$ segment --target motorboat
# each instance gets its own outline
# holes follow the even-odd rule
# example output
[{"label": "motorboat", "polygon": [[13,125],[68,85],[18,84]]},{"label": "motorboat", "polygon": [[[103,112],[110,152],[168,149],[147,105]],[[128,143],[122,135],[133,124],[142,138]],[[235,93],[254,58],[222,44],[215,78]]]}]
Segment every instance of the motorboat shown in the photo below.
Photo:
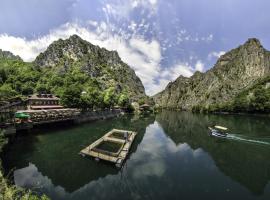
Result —
[{"label": "motorboat", "polygon": [[212,129],[212,127],[208,127],[210,131],[209,135],[212,136],[224,138],[226,138],[228,134],[228,128],[216,125],[216,127],[215,125]]}]

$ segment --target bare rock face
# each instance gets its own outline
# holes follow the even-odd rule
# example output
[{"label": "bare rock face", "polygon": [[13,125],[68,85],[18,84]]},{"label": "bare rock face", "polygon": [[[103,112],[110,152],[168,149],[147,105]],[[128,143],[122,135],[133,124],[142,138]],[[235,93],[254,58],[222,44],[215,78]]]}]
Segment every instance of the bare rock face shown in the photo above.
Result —
[{"label": "bare rock face", "polygon": [[246,43],[236,48],[221,56],[213,68],[204,73],[196,72],[192,77],[188,78],[181,76],[173,82],[169,83],[165,90],[157,94],[153,98],[155,103],[164,108],[175,108],[189,110],[198,105],[207,107],[212,104],[224,103],[231,100],[243,90],[251,86],[260,79],[270,75],[270,52],[263,48],[259,40],[257,39],[249,39]]},{"label": "bare rock face", "polygon": [[74,35],[69,38],[65,40],[61,39],[57,41],[52,43],[47,49],[47,50],[39,55],[34,62],[37,67],[44,68],[48,67],[52,69],[57,73],[63,74],[67,72],[70,68],[76,68],[82,71],[91,77],[96,79],[100,82],[103,82],[104,88],[112,85],[120,90],[124,88],[128,90],[130,94],[132,99],[136,99],[146,97],[144,87],[140,79],[136,75],[133,69],[132,69],[125,63],[121,59],[116,51],[109,51],[104,48],[101,48],[90,43],[82,39],[78,35]]}]

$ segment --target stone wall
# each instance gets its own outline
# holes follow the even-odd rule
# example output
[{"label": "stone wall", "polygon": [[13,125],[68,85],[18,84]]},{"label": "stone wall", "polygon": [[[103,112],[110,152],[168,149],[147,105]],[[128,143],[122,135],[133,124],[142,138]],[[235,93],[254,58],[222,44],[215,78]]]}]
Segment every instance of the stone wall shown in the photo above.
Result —
[{"label": "stone wall", "polygon": [[119,109],[116,109],[114,110],[95,111],[90,111],[81,113],[74,121],[76,123],[82,123],[92,121],[103,119],[106,119],[120,116],[123,111]]}]

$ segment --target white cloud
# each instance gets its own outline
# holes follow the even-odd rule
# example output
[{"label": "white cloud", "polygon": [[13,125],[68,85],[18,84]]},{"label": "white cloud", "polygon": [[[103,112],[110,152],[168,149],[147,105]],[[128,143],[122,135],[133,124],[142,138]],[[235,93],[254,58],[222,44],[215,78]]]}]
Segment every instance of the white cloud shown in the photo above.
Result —
[{"label": "white cloud", "polygon": [[221,51],[217,52],[215,50],[214,52],[210,52],[208,55],[208,60],[219,58],[226,53],[225,51]]},{"label": "white cloud", "polygon": [[90,31],[86,28],[80,26],[76,24],[66,23],[58,28],[53,30],[47,35],[31,40],[27,40],[26,38],[16,37],[5,34],[1,34],[0,37],[0,48],[7,51],[10,51],[16,55],[19,55],[23,60],[28,61],[33,61],[38,54],[46,49],[50,43],[60,38],[65,39],[69,37],[70,35],[77,34],[86,39],[96,44],[100,41],[99,36],[95,33]]},{"label": "white cloud", "polygon": [[173,81],[174,80],[180,75],[187,77],[189,77],[193,75],[193,71],[194,71],[192,67],[187,63],[181,63],[176,65],[170,69],[170,75]]},{"label": "white cloud", "polygon": [[86,23],[94,27],[97,27],[98,23],[97,21],[90,20],[89,19]]},{"label": "white cloud", "polygon": [[195,70],[198,71],[203,72],[204,68],[204,63],[203,65],[202,61],[198,60],[195,65]]},{"label": "white cloud", "polygon": [[134,31],[136,30],[137,25],[133,20],[130,25],[127,27]]},{"label": "white cloud", "polygon": [[212,41],[214,37],[213,34],[210,34],[206,37],[202,37],[201,40],[204,41],[208,42]]},{"label": "white cloud", "polygon": [[157,4],[157,0],[149,0],[149,1],[152,5],[156,5]]},{"label": "white cloud", "polygon": [[7,51],[10,51],[16,55],[19,55],[24,61],[33,61],[40,52],[45,51],[49,44],[60,38],[65,39],[71,35],[76,34],[93,44],[103,47],[109,50],[117,50],[121,59],[133,68],[142,81],[146,89],[147,94],[152,95],[155,90],[151,89],[157,87],[155,80],[159,75],[160,68],[159,64],[161,59],[161,51],[159,42],[155,40],[149,41],[136,37],[132,38],[128,41],[124,40],[121,35],[114,35],[108,32],[106,22],[102,22],[97,25],[96,29],[89,30],[87,27],[83,27],[77,24],[67,23],[56,29],[52,30],[49,34],[32,40],[28,40],[25,38],[16,37],[5,34],[0,34],[0,48]]},{"label": "white cloud", "polygon": [[181,62],[169,68],[163,69],[158,72],[159,74],[158,78],[157,79],[157,83],[152,86],[154,87],[151,87],[151,93],[154,94],[155,94],[161,91],[166,87],[168,83],[175,80],[181,75],[185,77],[191,77],[194,73],[197,70],[188,63],[181,63]]},{"label": "white cloud", "polygon": [[206,43],[210,42],[214,39],[214,35],[212,33],[208,34],[210,35],[202,36],[197,33],[196,34],[192,34],[185,29],[181,29],[181,27],[177,27],[177,24],[179,24],[179,21],[176,25],[177,33],[175,37],[176,40],[176,44],[179,44],[186,41],[187,42],[197,42],[195,43],[202,42],[206,42]]},{"label": "white cloud", "polygon": [[145,55],[147,55],[150,60],[158,63],[161,59],[161,51],[159,42],[155,40],[153,40],[150,42],[143,40],[145,39],[137,38],[131,38],[130,42],[130,46],[139,51]]},{"label": "white cloud", "polygon": [[213,34],[211,34],[205,39],[208,41],[212,41],[213,39]]},{"label": "white cloud", "polygon": [[160,65],[162,59],[161,48],[159,41],[155,39],[150,40],[146,40],[136,35],[130,36],[130,39],[126,39],[124,31],[118,34],[112,33],[105,22],[88,22],[88,27],[73,23],[67,23],[49,32],[49,34],[30,40],[24,38],[16,37],[5,34],[0,34],[0,49],[10,51],[16,55],[19,55],[24,61],[33,61],[39,53],[45,51],[49,44],[60,38],[65,39],[71,35],[76,34],[95,45],[98,45],[109,50],[116,50],[123,61],[133,68],[141,80],[144,85],[148,95],[153,95],[165,88],[168,83],[176,79],[180,75],[190,77],[196,70],[203,71],[204,66],[202,62],[198,61],[194,68],[187,63],[178,62],[179,63],[169,68],[162,68]]},{"label": "white cloud", "polygon": [[117,0],[119,1],[111,0],[106,0],[102,9],[104,13],[108,16],[113,17],[117,19],[127,18],[128,19],[135,8],[139,8],[137,7],[143,8],[142,10],[144,13],[144,9],[149,11],[149,15],[151,16],[155,14],[156,13],[158,1],[156,0]]}]

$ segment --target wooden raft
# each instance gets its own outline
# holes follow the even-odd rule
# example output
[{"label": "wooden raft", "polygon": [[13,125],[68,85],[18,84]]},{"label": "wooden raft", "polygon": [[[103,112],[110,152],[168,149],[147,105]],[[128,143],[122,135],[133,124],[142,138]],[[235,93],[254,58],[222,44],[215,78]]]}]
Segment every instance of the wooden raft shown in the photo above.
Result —
[{"label": "wooden raft", "polygon": [[[80,153],[83,156],[90,156],[96,158],[96,161],[100,159],[115,163],[116,167],[121,167],[123,163],[129,152],[129,150],[134,140],[137,133],[132,131],[113,129],[107,133],[102,137],[87,147],[81,150]],[[97,148],[102,142],[106,142],[119,143],[117,144],[121,146],[120,147],[117,152],[113,152],[104,150]],[[122,138],[120,137],[115,136],[115,134],[122,134],[123,136]],[[124,133],[125,134],[127,135],[127,139],[125,141],[124,137]]]}]

